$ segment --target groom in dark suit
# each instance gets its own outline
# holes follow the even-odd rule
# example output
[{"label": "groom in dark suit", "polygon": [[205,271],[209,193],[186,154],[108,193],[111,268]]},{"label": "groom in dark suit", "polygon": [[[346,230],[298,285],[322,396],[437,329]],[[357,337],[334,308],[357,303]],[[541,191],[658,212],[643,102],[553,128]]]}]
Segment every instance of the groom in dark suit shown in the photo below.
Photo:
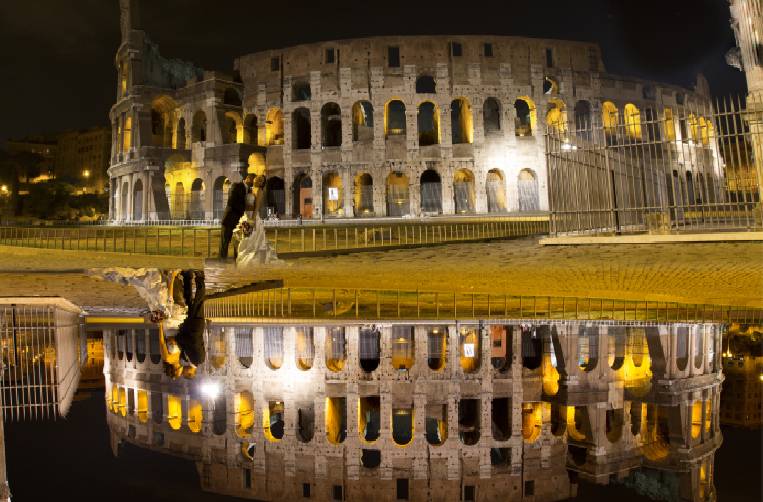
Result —
[{"label": "groom in dark suit", "polygon": [[[246,206],[246,197],[254,182],[254,175],[248,175],[243,181],[233,183],[230,188],[227,204],[221,223],[222,227],[219,255],[221,259],[226,259],[228,255],[228,249],[232,237],[233,231],[241,218],[244,214]],[[237,255],[237,251],[234,247],[234,259]]]}]

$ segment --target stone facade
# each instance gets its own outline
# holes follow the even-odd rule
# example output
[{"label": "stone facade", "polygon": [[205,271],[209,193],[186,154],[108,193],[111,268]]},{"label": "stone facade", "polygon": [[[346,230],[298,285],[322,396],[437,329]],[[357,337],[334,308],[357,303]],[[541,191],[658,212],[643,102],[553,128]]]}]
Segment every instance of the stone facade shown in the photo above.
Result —
[{"label": "stone facade", "polygon": [[123,1],[123,41],[117,54],[118,100],[112,109],[111,218],[116,220],[211,219],[221,216],[230,183],[250,171],[268,175],[268,206],[277,214],[290,217],[410,216],[548,210],[545,127],[567,127],[600,121],[604,113],[625,115],[626,105],[659,118],[667,107],[678,116],[684,108],[708,105],[707,87],[700,83],[694,91],[606,73],[596,44],[501,36],[436,36],[382,37],[324,42],[250,54],[235,60],[233,75],[202,71],[191,64],[162,58],[157,48],[136,25],[129,1]]},{"label": "stone facade", "polygon": [[652,325],[568,322],[500,323],[494,321],[432,324],[406,322],[338,325],[221,324],[211,319],[207,336],[208,357],[194,380],[169,380],[163,373],[155,329],[129,329],[104,331],[107,418],[115,455],[122,441],[196,461],[204,490],[260,500],[357,500],[371,497],[375,500],[563,500],[575,493],[578,480],[600,483],[631,479],[634,472],[663,481],[673,500],[714,500],[712,474],[714,453],[721,443],[718,414],[721,377],[719,325]]}]

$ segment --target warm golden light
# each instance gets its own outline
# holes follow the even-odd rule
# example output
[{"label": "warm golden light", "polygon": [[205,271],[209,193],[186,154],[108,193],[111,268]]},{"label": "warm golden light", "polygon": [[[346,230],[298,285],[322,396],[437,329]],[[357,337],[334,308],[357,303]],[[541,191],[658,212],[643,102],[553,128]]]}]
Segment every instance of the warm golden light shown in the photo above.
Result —
[{"label": "warm golden light", "polygon": [[89,178],[90,176],[90,171],[87,169],[86,169],[82,171],[82,174],[83,178]]}]

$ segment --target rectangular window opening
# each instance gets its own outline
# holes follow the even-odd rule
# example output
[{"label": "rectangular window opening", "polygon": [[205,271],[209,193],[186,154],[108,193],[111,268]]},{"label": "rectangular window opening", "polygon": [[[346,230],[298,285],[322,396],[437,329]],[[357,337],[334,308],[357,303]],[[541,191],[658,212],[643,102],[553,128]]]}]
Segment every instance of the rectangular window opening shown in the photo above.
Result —
[{"label": "rectangular window opening", "polygon": [[311,494],[311,485],[308,483],[303,483],[302,488],[303,494],[303,498],[310,498]]},{"label": "rectangular window opening", "polygon": [[333,64],[335,61],[335,52],[334,48],[327,48],[326,51],[326,61],[324,61],[328,64]]},{"label": "rectangular window opening", "polygon": [[396,479],[396,484],[397,500],[409,500],[409,480],[406,478]]},{"label": "rectangular window opening", "polygon": [[245,489],[251,489],[252,487],[251,470],[249,469],[243,469],[244,485]]},{"label": "rectangular window opening", "polygon": [[450,44],[451,48],[451,52],[452,56],[457,57],[461,57],[462,55],[462,44],[458,42],[451,42]]},{"label": "rectangular window opening", "polygon": [[527,480],[529,481],[525,481],[524,488],[524,494],[525,496],[534,495],[534,480]]},{"label": "rectangular window opening", "polygon": [[280,67],[280,59],[277,57],[272,57],[271,59],[270,68],[271,66],[271,71],[279,71]]},{"label": "rectangular window opening", "polygon": [[333,488],[332,493],[334,502],[335,501],[342,501],[343,499],[343,487],[340,485],[334,485]]},{"label": "rectangular window opening", "polygon": [[545,52],[546,56],[546,66],[550,68],[554,66],[553,55],[553,50],[549,48],[547,48]]},{"label": "rectangular window opening", "polygon": [[474,485],[466,485],[465,487],[464,485],[463,500],[465,502],[475,502],[476,500],[476,490]]},{"label": "rectangular window opening", "polygon": [[388,47],[388,67],[395,68],[400,67],[400,54],[399,47]]},{"label": "rectangular window opening", "polygon": [[487,57],[493,57],[493,48],[492,43],[485,43],[484,46],[484,56]]}]

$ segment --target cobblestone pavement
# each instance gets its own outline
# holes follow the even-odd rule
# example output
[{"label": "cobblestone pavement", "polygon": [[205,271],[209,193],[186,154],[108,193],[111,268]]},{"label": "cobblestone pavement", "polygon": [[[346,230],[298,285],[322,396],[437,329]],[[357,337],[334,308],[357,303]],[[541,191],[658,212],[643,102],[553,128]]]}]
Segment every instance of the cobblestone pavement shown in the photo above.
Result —
[{"label": "cobblestone pavement", "polygon": [[460,244],[426,248],[363,253],[325,257],[301,258],[263,267],[255,272],[243,272],[218,261],[209,261],[206,267],[208,284],[213,291],[264,279],[283,279],[286,286],[442,290],[472,291],[530,295],[590,296],[620,299],[728,304],[763,307],[763,243],[723,243],[540,247],[534,238],[490,243]]}]

